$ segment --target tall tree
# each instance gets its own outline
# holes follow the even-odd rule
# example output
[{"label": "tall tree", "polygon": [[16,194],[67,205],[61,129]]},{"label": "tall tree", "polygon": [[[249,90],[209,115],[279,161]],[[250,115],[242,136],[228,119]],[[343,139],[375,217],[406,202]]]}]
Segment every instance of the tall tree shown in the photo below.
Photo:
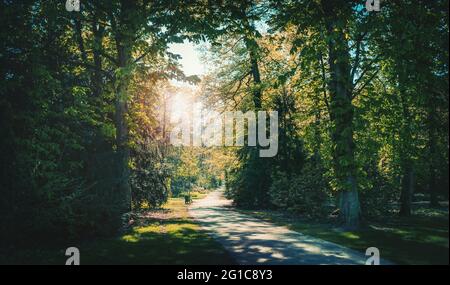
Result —
[{"label": "tall tree", "polygon": [[[331,134],[333,161],[333,175],[336,182],[335,187],[338,193],[338,201],[342,223],[349,228],[359,227],[360,219],[360,206],[358,194],[357,167],[355,158],[354,119],[354,101],[356,96],[370,84],[376,74],[375,60],[370,60],[370,55],[364,45],[367,41],[368,27],[373,18],[363,11],[363,5],[357,1],[319,1],[315,2],[303,1],[284,1],[281,5],[274,3],[273,7],[280,7],[273,20],[274,26],[282,29],[293,24],[297,30],[297,36],[292,45],[299,51],[299,59],[305,62],[319,61],[322,70],[321,77],[326,89],[324,100],[327,106],[332,127]],[[301,34],[305,34],[317,40],[305,40]],[[308,47],[307,42],[316,42],[315,48]],[[292,12],[300,10],[304,11],[301,13]]]}]

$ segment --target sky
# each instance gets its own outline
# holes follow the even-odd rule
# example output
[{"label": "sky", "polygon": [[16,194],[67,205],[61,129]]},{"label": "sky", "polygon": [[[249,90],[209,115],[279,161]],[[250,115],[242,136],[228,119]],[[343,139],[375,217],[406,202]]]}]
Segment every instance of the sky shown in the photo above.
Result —
[{"label": "sky", "polygon": [[[186,76],[196,75],[200,77],[206,73],[206,68],[201,59],[200,52],[196,50],[197,46],[194,44],[186,40],[184,43],[180,43],[174,44],[169,45],[169,52],[180,55],[179,63],[181,64],[181,68]],[[187,111],[190,104],[190,96],[182,92],[178,92],[171,96],[170,110],[171,116],[170,114],[171,119],[177,121],[181,118],[185,116]],[[187,83],[174,80],[171,80],[171,83],[175,86],[179,87],[183,87],[186,89],[196,90],[196,87]]]},{"label": "sky", "polygon": [[172,53],[178,54],[182,57],[179,61],[182,66],[182,69],[187,76],[196,75],[200,76],[204,74],[206,69],[200,58],[200,53],[196,50],[196,46],[192,43],[186,40],[183,44],[171,44],[169,47],[169,51]]}]

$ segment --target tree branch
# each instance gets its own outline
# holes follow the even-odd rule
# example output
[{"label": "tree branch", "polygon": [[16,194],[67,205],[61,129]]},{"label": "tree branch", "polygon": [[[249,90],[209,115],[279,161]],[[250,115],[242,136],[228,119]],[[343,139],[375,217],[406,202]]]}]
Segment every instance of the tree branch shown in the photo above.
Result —
[{"label": "tree branch", "polygon": [[325,66],[323,60],[323,56],[321,52],[319,52],[319,59],[321,68],[322,82],[323,95],[325,104],[330,115],[330,119],[332,119],[331,116],[330,108],[328,100],[328,96],[326,90],[326,77]]},{"label": "tree branch", "polygon": [[351,77],[350,77],[352,81],[353,82],[356,71],[359,65],[361,49],[361,45],[365,36],[368,33],[366,32],[362,34],[361,35],[357,40],[356,44],[355,61],[353,66],[351,69]]},{"label": "tree branch", "polygon": [[377,69],[363,85],[357,90],[353,92],[352,101],[357,95],[361,94],[360,93],[367,85],[368,84],[373,80],[380,70],[381,69]]},{"label": "tree branch", "polygon": [[380,56],[378,55],[370,61],[367,65],[368,67],[362,71],[361,75],[359,77],[356,81],[357,82],[353,83],[353,88],[351,89],[354,89],[364,76],[368,71],[372,69],[372,64],[378,60]]}]

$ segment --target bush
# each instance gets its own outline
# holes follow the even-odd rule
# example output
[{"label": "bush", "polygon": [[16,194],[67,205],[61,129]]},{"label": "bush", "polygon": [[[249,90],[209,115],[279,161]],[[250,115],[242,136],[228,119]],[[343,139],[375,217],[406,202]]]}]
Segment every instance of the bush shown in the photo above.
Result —
[{"label": "bush", "polygon": [[161,158],[158,153],[157,146],[153,146],[147,143],[141,143],[136,145],[132,152],[133,165],[131,172],[131,184],[133,209],[139,209],[143,207],[158,207],[167,201],[169,194],[169,190],[167,184],[168,175]]},{"label": "bush", "polygon": [[367,219],[375,219],[379,217],[385,217],[390,214],[393,214],[394,209],[393,205],[398,199],[400,190],[395,188],[395,187],[382,177],[378,176],[373,178],[375,182],[371,188],[360,191],[360,196],[362,216]]},{"label": "bush", "polygon": [[399,199],[400,193],[400,187],[396,185],[397,175],[388,174],[389,172],[377,165],[376,161],[370,161],[365,163],[363,170],[359,178],[359,184],[360,192],[359,190],[362,216],[366,219],[375,219],[379,217],[385,217],[388,215],[393,213],[395,207],[394,206]]},{"label": "bush", "polygon": [[269,193],[271,198],[271,202],[279,208],[285,210],[300,214],[310,218],[322,217],[329,213],[326,205],[330,198],[329,192],[330,193],[328,184],[323,174],[323,169],[311,162],[307,162],[299,175],[291,175],[281,172],[276,173],[273,177],[273,181]]},{"label": "bush", "polygon": [[268,194],[271,183],[271,161],[267,159],[262,159],[258,157],[257,151],[250,148],[243,148],[240,153],[243,163],[235,168],[232,168],[228,174],[226,184],[226,197],[232,199],[236,206],[249,209],[262,208],[266,208],[270,207],[270,198]]}]

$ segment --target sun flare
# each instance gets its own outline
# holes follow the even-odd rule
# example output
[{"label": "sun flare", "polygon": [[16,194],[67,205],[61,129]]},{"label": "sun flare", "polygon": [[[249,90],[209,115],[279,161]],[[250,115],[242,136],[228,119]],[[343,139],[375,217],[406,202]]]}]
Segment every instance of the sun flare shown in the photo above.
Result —
[{"label": "sun flare", "polygon": [[177,93],[172,97],[170,107],[170,116],[171,120],[176,121],[177,121],[188,115],[189,106],[191,105],[191,100],[187,97],[190,97],[186,94],[181,93]]}]

